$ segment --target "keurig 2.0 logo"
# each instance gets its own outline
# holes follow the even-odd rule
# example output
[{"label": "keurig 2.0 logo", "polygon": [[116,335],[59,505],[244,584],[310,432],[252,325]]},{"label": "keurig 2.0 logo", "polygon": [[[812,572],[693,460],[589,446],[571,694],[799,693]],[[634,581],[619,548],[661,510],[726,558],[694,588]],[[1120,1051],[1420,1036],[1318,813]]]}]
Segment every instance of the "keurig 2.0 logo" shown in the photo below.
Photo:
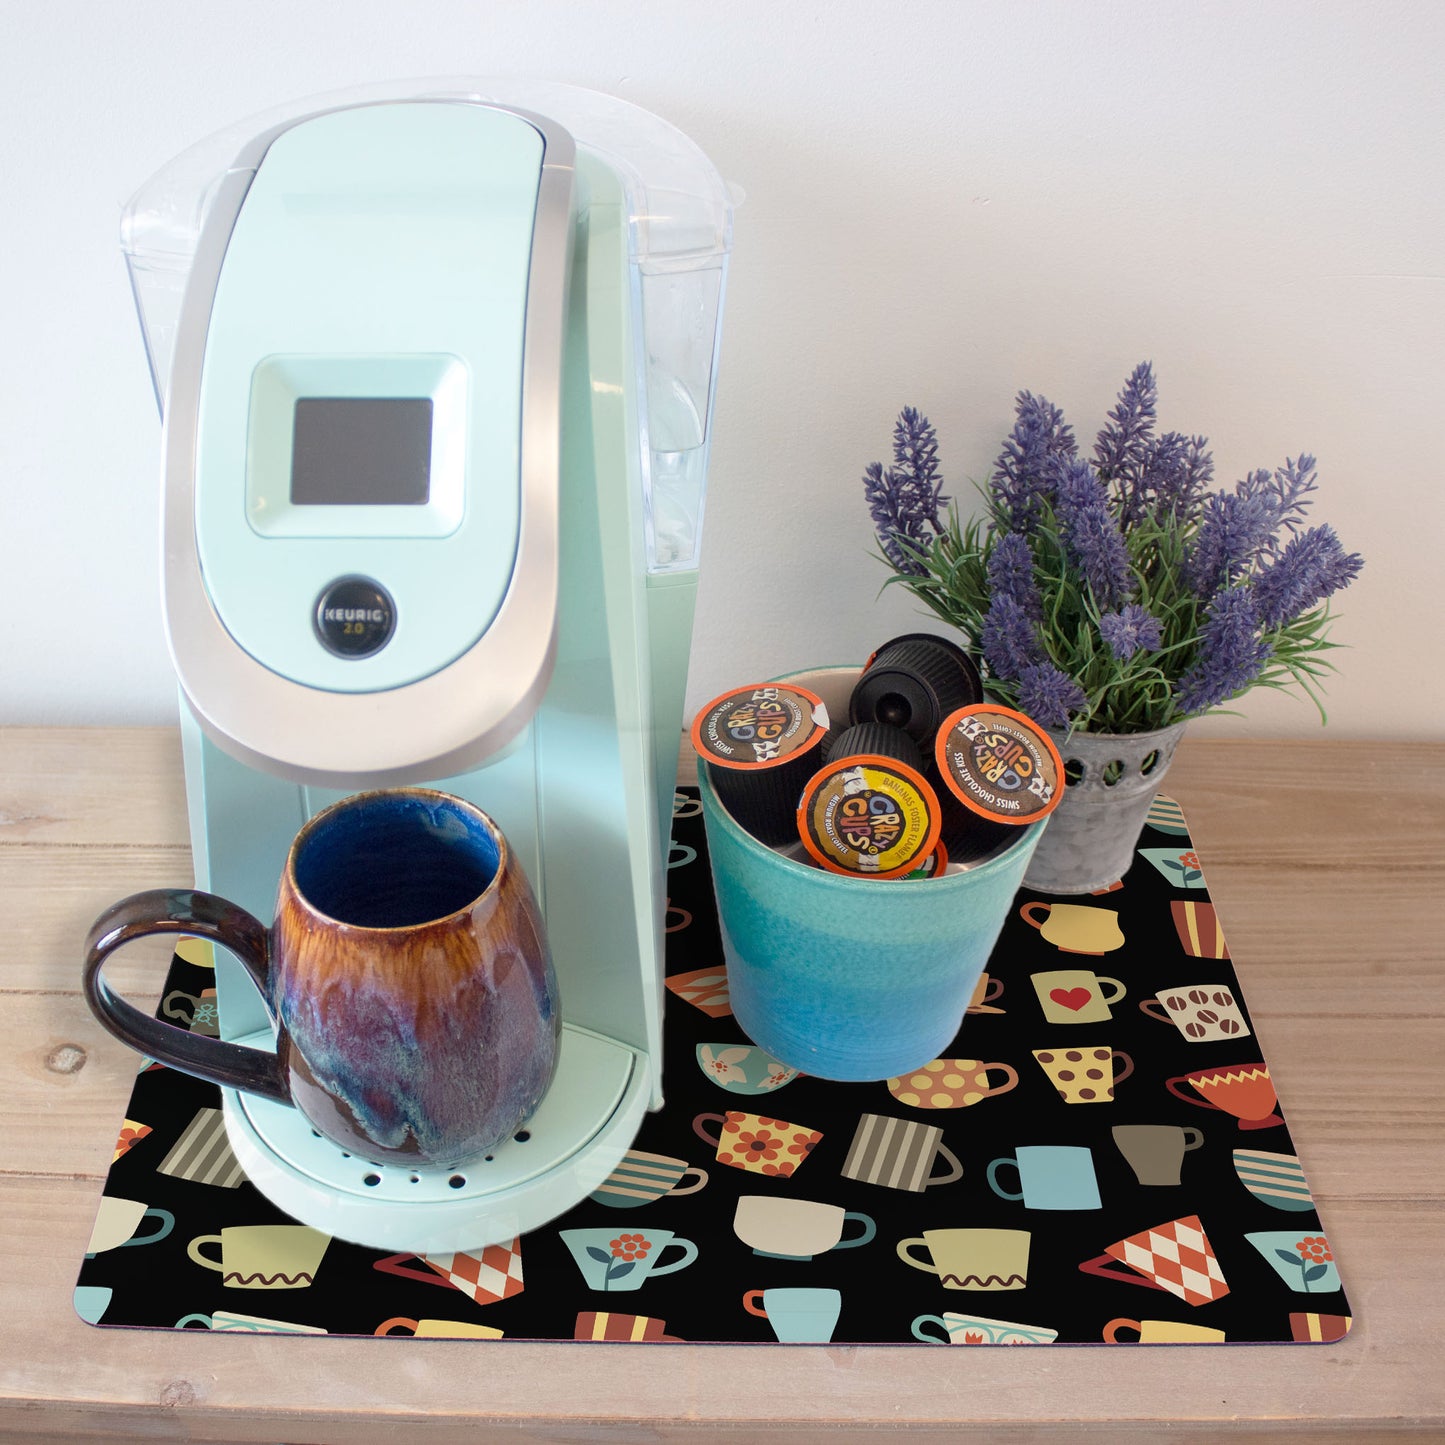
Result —
[{"label": "keurig 2.0 logo", "polygon": [[339,579],[328,586],[317,600],[314,617],[315,631],[322,644],[335,655],[346,658],[362,658],[376,653],[389,641],[395,626],[396,615],[394,603],[386,590],[368,577],[352,576]]}]

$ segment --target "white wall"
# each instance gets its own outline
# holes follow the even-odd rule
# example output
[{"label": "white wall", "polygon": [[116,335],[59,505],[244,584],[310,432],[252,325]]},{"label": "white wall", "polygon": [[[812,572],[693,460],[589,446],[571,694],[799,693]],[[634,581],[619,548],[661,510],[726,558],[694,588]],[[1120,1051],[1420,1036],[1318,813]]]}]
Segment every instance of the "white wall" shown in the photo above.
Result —
[{"label": "white wall", "polygon": [[[691,696],[694,705],[735,682],[820,662],[859,658],[892,632],[923,624],[901,596],[881,603],[859,478],[866,461],[885,458],[897,409],[917,404],[936,422],[952,491],[987,473],[1021,387],[1045,393],[1090,437],[1128,369],[1150,357],[1160,377],[1162,425],[1211,436],[1222,482],[1308,449],[1321,460],[1317,513],[1368,559],[1365,574],[1341,600],[1342,671],[1330,690],[1332,736],[1444,737],[1445,698],[1435,601],[1442,531],[1441,400],[1445,382],[1444,6],[1434,2],[1164,3],[1160,0],[922,3],[633,0],[628,3],[258,0],[223,7],[191,0],[34,4],[10,0],[0,42],[0,329],[0,722],[152,722],[175,716],[159,611],[156,483],[159,431],[115,232],[120,205],[172,153],[248,114],[311,92],[401,75],[536,73],[614,93],[658,112],[692,135],[748,196],[737,216]],[[1214,732],[1320,735],[1308,704],[1254,694],[1243,717],[1205,723]]]}]

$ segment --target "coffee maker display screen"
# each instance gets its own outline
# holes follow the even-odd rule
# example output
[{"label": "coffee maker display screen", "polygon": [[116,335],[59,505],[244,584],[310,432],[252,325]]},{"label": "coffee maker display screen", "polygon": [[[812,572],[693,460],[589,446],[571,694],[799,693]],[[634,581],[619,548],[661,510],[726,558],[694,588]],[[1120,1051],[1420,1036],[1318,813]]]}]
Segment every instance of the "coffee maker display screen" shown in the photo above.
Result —
[{"label": "coffee maker display screen", "polygon": [[295,401],[289,501],[294,505],[420,505],[429,500],[432,444],[433,402],[430,398],[301,397]]}]

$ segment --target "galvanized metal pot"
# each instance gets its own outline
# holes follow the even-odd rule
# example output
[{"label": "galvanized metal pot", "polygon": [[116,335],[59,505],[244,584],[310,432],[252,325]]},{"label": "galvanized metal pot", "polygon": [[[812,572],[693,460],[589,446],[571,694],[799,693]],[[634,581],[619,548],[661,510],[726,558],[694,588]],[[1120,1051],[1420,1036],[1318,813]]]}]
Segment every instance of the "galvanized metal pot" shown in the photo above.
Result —
[{"label": "galvanized metal pot", "polygon": [[1024,886],[1035,891],[1059,894],[1085,894],[1111,885],[1128,870],[1147,815],[1187,723],[1181,722],[1156,731],[1128,734],[1050,732],[1063,760],[1069,782],[1062,802],[1050,817],[1024,877]]}]

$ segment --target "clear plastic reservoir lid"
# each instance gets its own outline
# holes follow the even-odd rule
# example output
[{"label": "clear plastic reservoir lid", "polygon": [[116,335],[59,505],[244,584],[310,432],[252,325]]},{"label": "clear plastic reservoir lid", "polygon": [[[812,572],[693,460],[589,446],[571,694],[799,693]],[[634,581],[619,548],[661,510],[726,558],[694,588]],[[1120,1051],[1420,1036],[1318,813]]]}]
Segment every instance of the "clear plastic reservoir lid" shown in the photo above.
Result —
[{"label": "clear plastic reservoir lid", "polygon": [[477,79],[464,77],[388,82],[315,95],[231,125],[179,154],[140,188],[123,211],[121,233],[158,403],[164,407],[180,306],[198,240],[217,191],[247,144],[267,131],[326,109],[379,102],[426,99],[490,102],[547,116],[569,131],[578,147],[604,160],[621,180],[627,200],[629,248],[642,319],[642,461],[650,572],[685,570],[697,566],[727,258],[731,248],[732,200],[727,184],[697,145],[665,120],[616,97],[554,82],[516,78]]}]

